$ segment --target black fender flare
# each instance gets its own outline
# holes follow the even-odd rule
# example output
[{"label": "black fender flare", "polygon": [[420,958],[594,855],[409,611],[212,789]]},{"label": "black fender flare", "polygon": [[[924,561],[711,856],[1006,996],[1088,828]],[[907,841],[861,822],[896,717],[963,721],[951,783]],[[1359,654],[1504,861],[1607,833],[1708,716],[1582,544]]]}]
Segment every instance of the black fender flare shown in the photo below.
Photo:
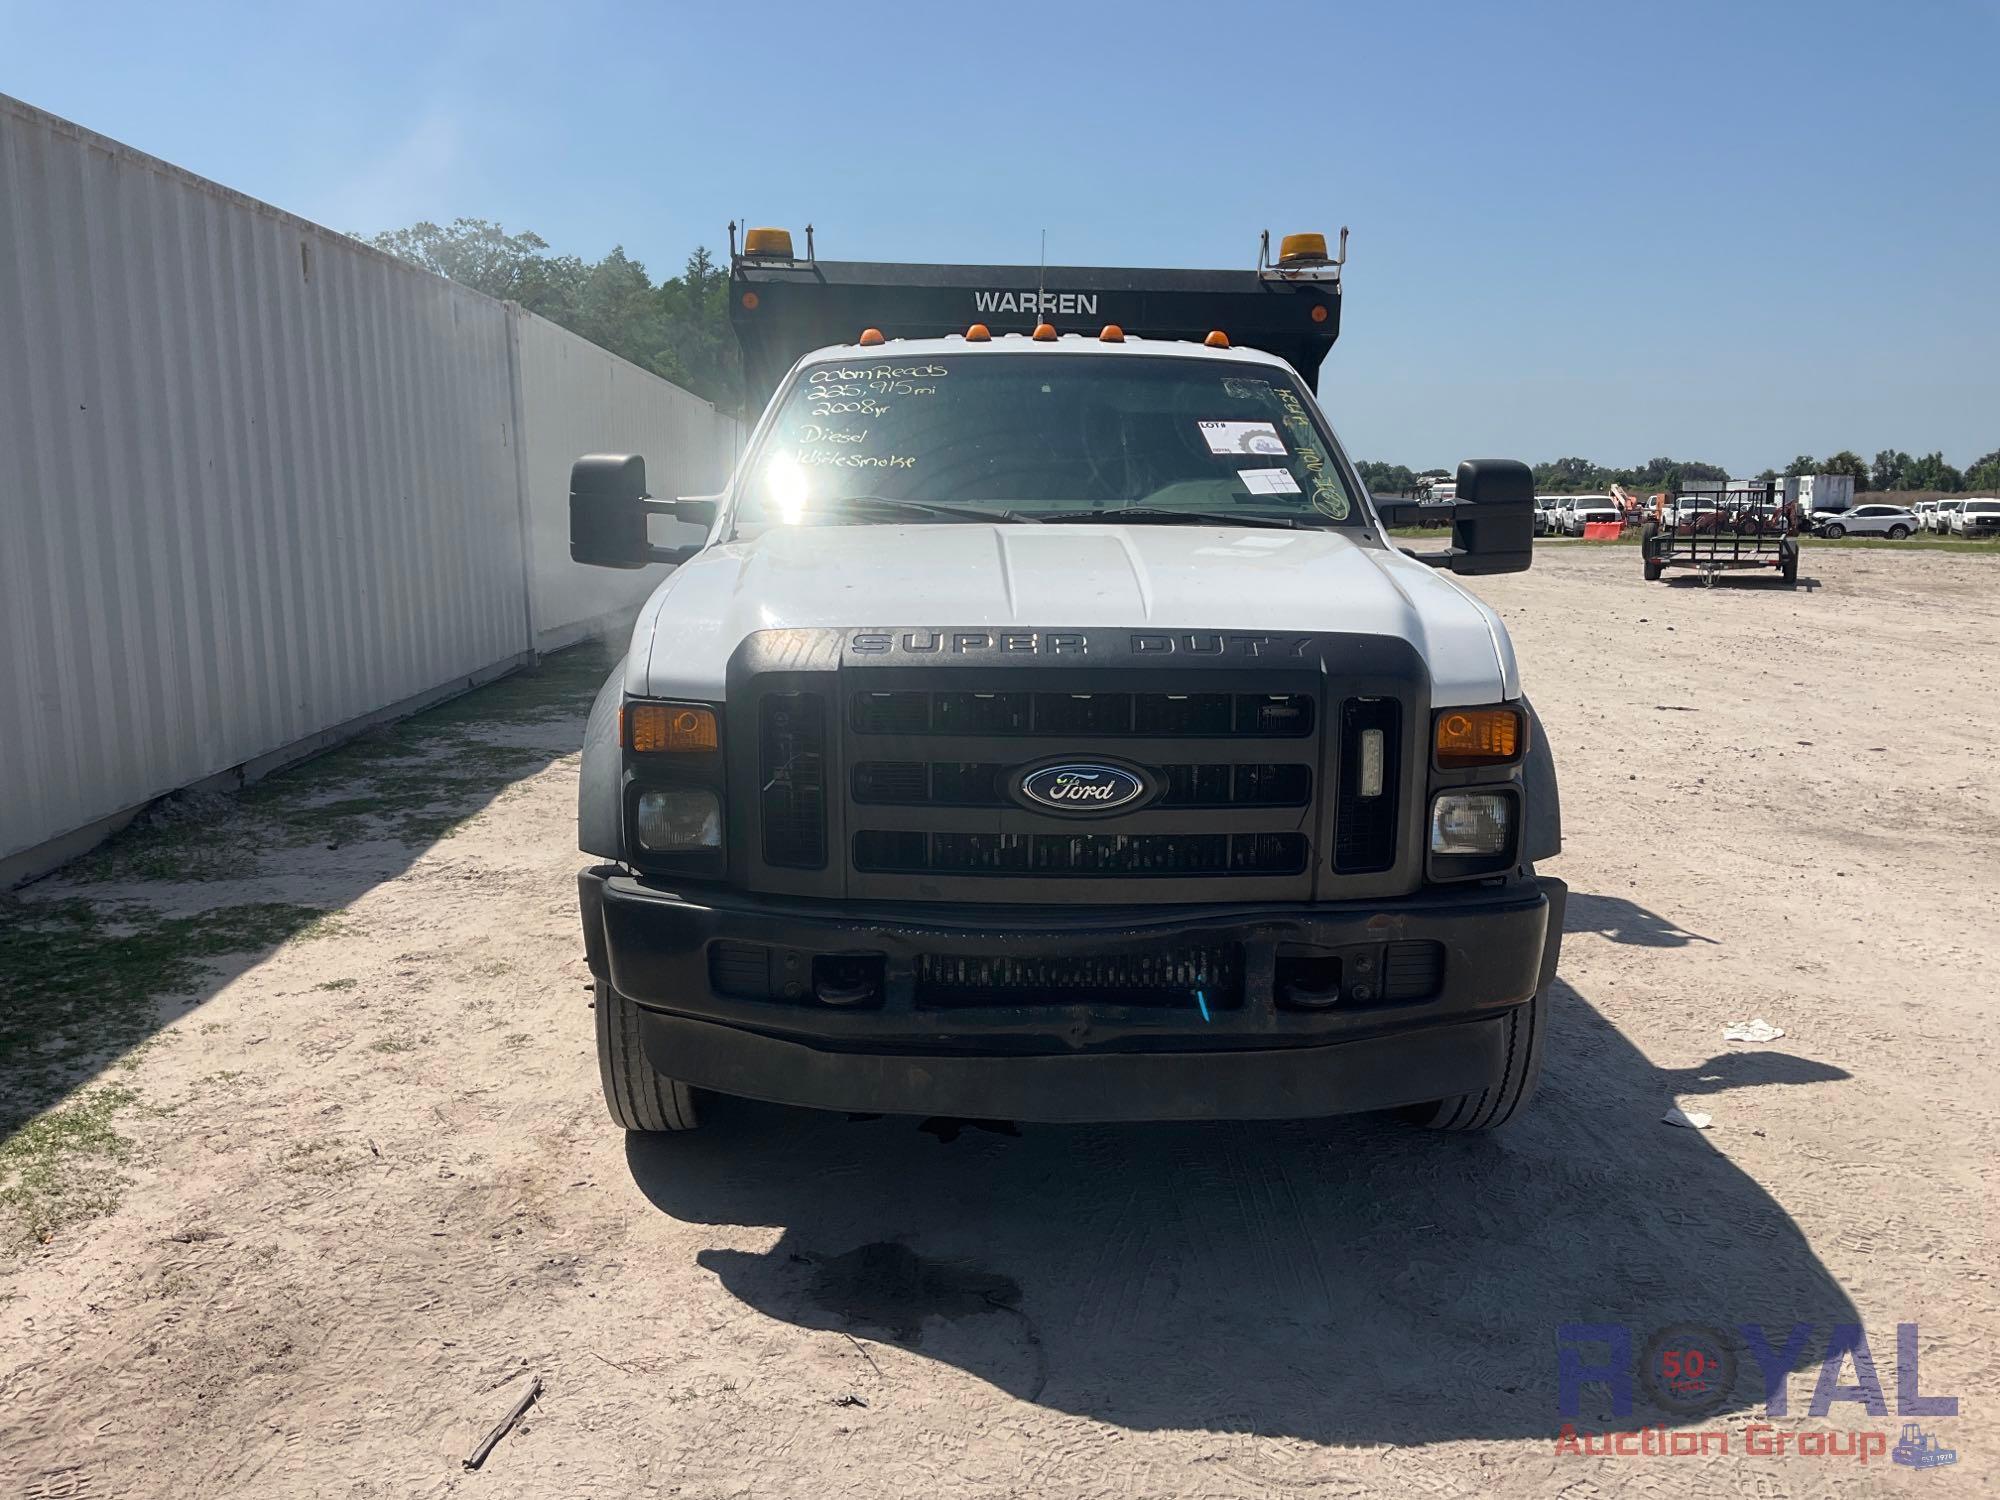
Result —
[{"label": "black fender flare", "polygon": [[1562,834],[1559,789],[1552,748],[1532,703],[1524,697],[1522,701],[1528,717],[1528,747],[1523,767],[1523,791],[1526,804],[1523,850],[1523,859],[1532,863],[1553,857],[1562,851]]},{"label": "black fender flare", "polygon": [[621,658],[596,696],[587,720],[579,776],[578,805],[578,842],[580,851],[613,861],[624,861],[623,768],[619,734],[619,718],[626,668],[625,660]]}]

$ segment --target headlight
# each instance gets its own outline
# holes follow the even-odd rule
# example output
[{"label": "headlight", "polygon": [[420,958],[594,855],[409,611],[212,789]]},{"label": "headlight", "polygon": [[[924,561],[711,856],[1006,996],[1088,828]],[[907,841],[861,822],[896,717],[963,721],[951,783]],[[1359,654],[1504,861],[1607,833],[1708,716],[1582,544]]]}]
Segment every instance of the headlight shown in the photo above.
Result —
[{"label": "headlight", "polygon": [[715,792],[703,787],[644,790],[638,797],[635,820],[638,841],[645,850],[657,852],[684,851],[720,848],[721,841],[721,805]]},{"label": "headlight", "polygon": [[1433,857],[1486,859],[1507,854],[1512,841],[1514,798],[1504,793],[1470,792],[1440,794],[1432,804],[1430,850]]}]

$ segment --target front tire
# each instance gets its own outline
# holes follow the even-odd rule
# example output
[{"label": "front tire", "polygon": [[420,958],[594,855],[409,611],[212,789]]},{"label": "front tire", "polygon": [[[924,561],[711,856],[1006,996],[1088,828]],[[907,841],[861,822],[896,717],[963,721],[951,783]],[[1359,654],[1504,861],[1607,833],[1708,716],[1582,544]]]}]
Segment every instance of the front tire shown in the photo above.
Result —
[{"label": "front tire", "polygon": [[1410,1107],[1402,1112],[1405,1119],[1423,1128],[1460,1133],[1486,1132],[1506,1125],[1532,1097],[1538,1084],[1546,1036],[1549,996],[1546,988],[1506,1015],[1505,1059],[1500,1073],[1485,1090]]},{"label": "front tire", "polygon": [[595,982],[595,1015],[601,1083],[609,1113],[616,1124],[629,1131],[654,1133],[691,1130],[699,1124],[694,1092],[687,1084],[657,1072],[644,1052],[639,1033],[639,1007],[598,978]]},{"label": "front tire", "polygon": [[1829,523],[1821,534],[1830,539],[1842,539],[1846,534],[1846,528],[1839,523]]},{"label": "front tire", "polygon": [[1910,534],[1910,530],[1906,525],[1898,524],[1891,527],[1888,534],[1891,539],[1898,540],[1906,539]]}]

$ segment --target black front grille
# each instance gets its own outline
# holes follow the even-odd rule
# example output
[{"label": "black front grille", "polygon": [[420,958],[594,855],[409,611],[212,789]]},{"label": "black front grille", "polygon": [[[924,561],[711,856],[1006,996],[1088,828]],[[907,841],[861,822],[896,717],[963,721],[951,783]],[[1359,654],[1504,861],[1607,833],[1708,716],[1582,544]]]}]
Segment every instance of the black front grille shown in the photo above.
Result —
[{"label": "black front grille", "polygon": [[1310,696],[1291,694],[1219,694],[890,691],[861,693],[853,699],[851,723],[861,735],[1114,736],[1140,735],[1161,738],[1211,736],[1302,737],[1312,733],[1314,704]]},{"label": "black front grille", "polygon": [[[1390,868],[1395,863],[1400,757],[1401,705],[1391,698],[1355,698],[1346,700],[1341,707],[1340,777],[1337,797],[1334,866],[1342,874],[1379,872]],[[1372,733],[1380,735],[1381,759],[1378,788],[1363,784],[1373,771],[1364,752]]]},{"label": "black front grille", "polygon": [[760,808],[764,861],[773,866],[814,869],[826,864],[825,699],[818,693],[776,693],[763,698],[760,725]]},{"label": "black front grille", "polygon": [[915,1003],[921,1008],[1077,1005],[1233,1010],[1241,1007],[1244,987],[1242,950],[1234,944],[1146,953],[1069,957],[922,955],[917,960]]},{"label": "black front grille", "polygon": [[[855,766],[851,778],[855,802],[881,806],[950,806],[969,807],[1009,805],[1006,789],[1010,766],[987,762],[864,762]],[[1301,763],[1179,764],[1152,767],[1164,784],[1159,800],[1149,805],[1160,807],[1305,806],[1311,801],[1312,767]]]},{"label": "black front grille", "polygon": [[1309,841],[1298,833],[1201,834],[1015,834],[864,830],[854,835],[853,854],[856,869],[872,873],[933,873],[966,875],[1115,876],[1296,875],[1305,869]]}]

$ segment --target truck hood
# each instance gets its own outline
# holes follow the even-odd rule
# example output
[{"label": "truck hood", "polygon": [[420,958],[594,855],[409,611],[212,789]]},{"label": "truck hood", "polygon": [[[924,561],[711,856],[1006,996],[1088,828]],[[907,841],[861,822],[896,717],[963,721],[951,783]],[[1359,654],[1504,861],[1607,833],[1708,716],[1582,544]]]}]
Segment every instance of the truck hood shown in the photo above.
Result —
[{"label": "truck hood", "polygon": [[710,547],[668,578],[648,601],[635,627],[625,686],[632,695],[709,700],[721,699],[728,659],[746,635],[780,628],[1126,628],[1151,631],[1363,633],[1405,638],[1421,652],[1431,673],[1433,702],[1441,706],[1486,703],[1520,695],[1512,648],[1497,616],[1444,573],[1338,532],[1186,526],[952,524],[773,527],[757,538]]}]

